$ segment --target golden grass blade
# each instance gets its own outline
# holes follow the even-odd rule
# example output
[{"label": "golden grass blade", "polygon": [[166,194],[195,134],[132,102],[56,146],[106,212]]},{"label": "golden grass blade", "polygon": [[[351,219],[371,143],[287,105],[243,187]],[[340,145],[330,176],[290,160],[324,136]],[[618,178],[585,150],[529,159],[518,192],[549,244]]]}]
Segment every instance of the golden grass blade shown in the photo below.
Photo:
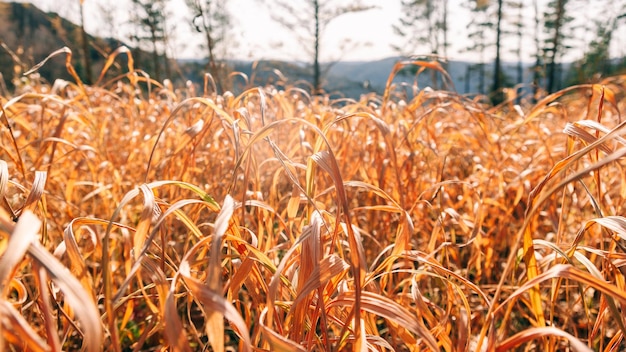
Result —
[{"label": "golden grass blade", "polygon": [[[78,278],[87,292],[92,292],[93,286],[93,279],[91,276],[85,263],[85,259],[79,248],[74,231],[74,226],[107,226],[110,222],[102,219],[84,218],[74,218],[66,227],[63,234],[63,241],[57,248],[54,253],[55,257],[60,258],[62,255],[67,254],[69,260],[71,272]],[[114,226],[128,230],[133,230],[131,228],[119,223],[113,223]],[[99,243],[94,243],[94,250],[97,245]],[[95,300],[95,296],[91,298]]]},{"label": "golden grass blade", "polygon": [[[50,351],[52,350],[46,343],[32,328],[28,321],[8,302],[4,300],[0,300],[0,313],[3,338],[0,338],[0,340],[6,339],[8,342],[25,350],[41,352]],[[4,350],[5,346],[0,343],[0,347]]]},{"label": "golden grass blade", "polygon": [[9,179],[8,165],[4,160],[0,160],[0,198],[2,202],[3,208],[0,209],[4,209],[10,213],[10,219],[17,219],[17,215],[13,208],[7,199],[6,190],[7,192],[7,187]]},{"label": "golden grass blade", "polygon": [[146,239],[138,255],[136,260],[128,272],[127,276],[123,282],[119,285],[117,294],[113,295],[112,302],[119,302],[131,281],[134,280],[134,276],[138,272],[155,237],[159,228],[170,215],[174,214],[196,238],[202,238],[203,236],[202,232],[192,220],[182,212],[179,210],[183,207],[188,205],[197,204],[203,205],[214,211],[219,209],[215,209],[213,204],[204,200],[186,199],[177,202],[169,206],[167,210],[163,213],[155,223],[149,235]]},{"label": "golden grass blade", "polygon": [[92,300],[92,296],[84,290],[81,284],[59,261],[37,242],[33,242],[29,249],[29,253],[41,266],[47,270],[52,281],[63,291],[67,303],[71,306],[75,307],[74,312],[80,323],[81,330],[83,337],[83,348],[87,351],[101,351],[103,339],[102,324],[100,317],[100,313],[97,308],[96,303]]},{"label": "golden grass blade", "polygon": [[109,55],[102,69],[98,79],[95,84],[96,87],[101,83],[106,73],[114,63],[117,56],[121,54],[126,54],[127,58],[128,76],[131,80],[131,84],[135,85],[136,83],[133,78],[136,77],[129,73],[134,72],[134,61],[132,56],[132,52],[125,46],[120,46]]},{"label": "golden grass blade", "polygon": [[96,351],[101,348],[102,332],[99,312],[90,296],[64,266],[53,257],[38,241],[38,232],[42,222],[30,211],[26,211],[22,215],[12,232],[8,248],[9,254],[5,253],[0,259],[0,280],[5,290],[9,272],[27,250],[30,256],[43,268],[50,274],[52,280],[64,293],[67,301],[71,306],[82,307],[74,312],[82,325],[84,337],[84,348],[89,351]]},{"label": "golden grass blade", "polygon": [[181,111],[188,105],[201,104],[207,107],[211,111],[215,112],[218,116],[231,125],[233,125],[234,121],[231,116],[215,104],[215,102],[205,98],[194,97],[187,99],[176,106],[162,126],[158,133],[148,159],[145,176],[145,182],[148,182],[148,177],[149,177],[153,159],[159,142],[167,128],[175,118],[179,116]]},{"label": "golden grass blade", "polygon": [[385,108],[391,92],[391,87],[393,80],[397,74],[401,70],[406,66],[411,65],[418,66],[419,68],[416,77],[420,74],[426,69],[430,69],[440,73],[447,81],[446,83],[448,84],[454,89],[453,81],[446,71],[443,68],[440,63],[436,61],[431,61],[416,60],[412,61],[401,61],[396,63],[388,77],[382,99],[383,104],[381,105]]},{"label": "golden grass blade", "polygon": [[[315,277],[317,271],[318,279],[323,253],[323,244],[320,230],[323,222],[319,212],[314,212],[310,217],[312,222],[303,228],[301,237],[305,238],[302,242],[300,252],[296,259],[298,260],[297,268],[298,276],[294,283],[299,294],[291,305],[289,313],[293,318],[293,322],[289,337],[295,341],[304,341],[313,339],[311,329],[307,327],[306,320],[311,304],[314,299],[308,295],[311,291],[304,292],[305,286],[310,282],[309,279]],[[322,298],[318,296],[318,300],[322,305],[319,310],[325,310]],[[312,283],[314,289],[322,289],[321,284],[317,285]],[[309,338],[304,337],[308,334]]]},{"label": "golden grass blade", "polygon": [[345,274],[349,267],[349,265],[337,255],[333,254],[323,258],[319,263],[319,265],[313,268],[313,272],[308,276],[305,284],[299,290],[298,294],[293,302],[294,306],[309,293],[318,288],[323,286],[333,278]]},{"label": "golden grass blade", "polygon": [[561,97],[572,92],[579,90],[584,90],[592,88],[593,85],[589,84],[581,84],[572,86],[551,94],[547,96],[537,103],[530,112],[527,113],[525,119],[519,122],[519,126],[525,125],[545,111],[549,104],[550,104]]},{"label": "golden grass blade", "polygon": [[[596,223],[612,231],[623,240],[626,240],[626,218],[621,216],[605,216],[605,217],[588,220],[585,225],[583,231],[587,230],[590,226]],[[581,239],[578,237],[576,243]],[[584,234],[581,231],[580,235]]]},{"label": "golden grass blade", "polygon": [[34,180],[29,194],[18,214],[19,217],[22,212],[26,210],[33,211],[36,206],[37,202],[39,202],[44,193],[47,176],[47,173],[43,171],[36,171]]},{"label": "golden grass blade", "polygon": [[[568,123],[564,129],[564,133],[571,136],[582,140],[588,143],[593,143],[598,138],[582,128],[577,124],[570,124]],[[603,144],[598,147],[607,154],[614,152],[610,147],[605,144]]]},{"label": "golden grass blade", "polygon": [[512,300],[532,287],[544,281],[560,277],[570,279],[589,286],[607,295],[619,300],[624,304],[626,304],[626,293],[614,285],[610,284],[603,280],[601,280],[592,275],[579,270],[570,265],[564,264],[557,264],[531,280],[525,283],[514,292],[500,305],[496,309],[496,311],[503,307]]},{"label": "golden grass blade", "polygon": [[322,151],[314,154],[310,157],[314,162],[327,172],[333,181],[336,190],[338,207],[346,221],[345,228],[348,239],[348,243],[350,250],[350,260],[351,270],[354,277],[355,293],[353,311],[354,316],[355,344],[355,350],[360,351],[367,350],[365,336],[361,334],[361,300],[360,298],[367,268],[361,242],[353,230],[349,207],[342,177],[335,157],[330,149],[327,151]]},{"label": "golden grass blade", "polygon": [[11,104],[19,100],[22,97],[18,97],[11,100],[4,105],[0,104],[0,113],[2,117],[2,120],[6,128],[8,129],[12,144],[13,149],[14,148],[17,167],[18,167],[22,176],[26,177],[25,170],[25,166],[16,139],[13,129],[12,124],[9,122],[6,110]]},{"label": "golden grass blade", "polygon": [[288,203],[287,206],[287,215],[289,219],[291,219],[295,218],[299,208],[301,198],[300,193],[300,189],[298,188],[294,185],[292,189],[292,193]]},{"label": "golden grass blade", "polygon": [[48,278],[45,269],[35,264],[34,265],[34,276],[39,288],[40,295],[38,298],[38,302],[40,307],[44,322],[48,346],[54,351],[61,351],[61,346],[57,330],[58,330],[57,324],[58,322],[53,313],[53,309],[51,304],[50,293],[47,286]]},{"label": "golden grass blade", "polygon": [[282,336],[275,331],[270,327],[266,325],[265,321],[268,313],[268,308],[266,307],[260,312],[259,323],[263,332],[267,336],[265,337],[270,343],[272,351],[281,352],[305,352],[306,350],[300,345]]},{"label": "golden grass blade", "polygon": [[[249,331],[245,322],[239,313],[231,303],[225,300],[220,292],[214,292],[205,284],[191,276],[190,269],[186,259],[181,265],[179,272],[190,291],[204,306],[206,310],[229,320],[237,330],[240,337],[243,341],[243,351],[251,351],[251,344]],[[223,327],[221,331],[212,331],[211,338],[218,334],[224,334]]]},{"label": "golden grass blade", "polygon": [[7,291],[10,287],[9,283],[13,277],[13,272],[26,253],[30,245],[34,242],[38,240],[38,233],[41,227],[41,221],[31,212],[27,211],[17,223],[14,228],[9,229],[11,233],[6,249],[0,258],[0,290],[2,293],[2,297],[7,297],[8,293]]},{"label": "golden grass blade", "polygon": [[[182,323],[178,315],[175,300],[175,294],[171,290],[167,296],[165,304],[164,320],[166,325],[164,331],[165,339],[171,348],[175,351],[190,352],[191,350],[187,337],[183,329]],[[174,283],[172,283],[172,288],[174,287]]]},{"label": "golden grass blade", "polygon": [[[410,313],[403,307],[389,298],[367,291],[363,291],[361,297],[361,308],[364,310],[394,322],[407,329],[423,339],[427,347],[434,351],[438,351],[439,349],[437,341],[430,331]],[[347,291],[340,294],[328,304],[328,308],[339,306],[351,305],[355,304],[356,296],[355,291]]]},{"label": "golden grass blade", "polygon": [[[239,337],[243,340],[243,351],[252,351],[249,330],[246,323],[233,305],[222,297],[220,293],[216,293],[211,290],[203,283],[186,275],[183,270],[182,272],[184,281],[192,293],[204,306],[207,311],[216,313],[221,317],[228,319],[238,333]],[[216,335],[219,333],[224,334],[224,330],[220,331],[213,331],[212,335]]]},{"label": "golden grass blade", "polygon": [[[539,274],[537,260],[534,249],[532,232],[529,227],[526,227],[523,237],[523,257],[526,267],[526,276],[529,281],[531,281]],[[545,326],[545,320],[541,295],[539,288],[539,286],[535,286],[530,289],[529,293],[531,301],[531,308],[539,326]]]},{"label": "golden grass blade", "polygon": [[0,197],[5,197],[5,194],[9,178],[8,166],[5,160],[0,160]]},{"label": "golden grass blade", "polygon": [[[228,194],[215,222],[215,226],[209,254],[209,261],[207,269],[207,279],[206,284],[208,289],[215,295],[221,292],[222,286],[221,274],[222,275],[221,257],[222,239],[228,228],[234,209],[234,200]],[[210,343],[214,351],[224,351],[224,328],[223,313],[217,310],[209,310],[205,328]]]},{"label": "golden grass blade", "polygon": [[158,208],[156,204],[153,192],[145,183],[139,188],[143,196],[143,209],[133,237],[133,247],[134,261],[137,261],[143,247],[144,247],[153,218]]},{"label": "golden grass blade", "polygon": [[23,74],[27,76],[38,70],[50,59],[58,55],[66,54],[65,66],[69,74],[74,78],[76,82],[84,93],[84,88],[82,83],[72,64],[72,51],[68,47],[64,47],[57,50],[49,55],[43,60],[39,63]]},{"label": "golden grass blade", "polygon": [[536,327],[524,330],[507,339],[498,345],[495,352],[500,352],[511,351],[516,347],[526,342],[538,339],[544,337],[559,337],[568,340],[570,344],[569,347],[576,352],[589,352],[594,351],[577,338],[562,330],[551,326],[544,327]]}]

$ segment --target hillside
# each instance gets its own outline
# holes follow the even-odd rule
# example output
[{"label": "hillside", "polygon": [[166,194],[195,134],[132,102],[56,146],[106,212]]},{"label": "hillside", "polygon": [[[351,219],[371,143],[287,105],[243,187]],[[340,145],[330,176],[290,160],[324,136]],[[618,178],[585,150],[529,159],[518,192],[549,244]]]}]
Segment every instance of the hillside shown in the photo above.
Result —
[{"label": "hillside", "polygon": [[[46,13],[29,3],[10,3],[0,2],[0,37],[4,47],[0,52],[0,72],[8,85],[12,86],[14,79],[20,77],[22,73],[41,61],[51,53],[65,46],[72,50],[72,63],[80,76],[85,77],[85,70],[82,64],[82,53],[80,49],[80,27],[54,13]],[[91,70],[96,78],[103,65],[105,56],[123,43],[115,39],[106,39],[89,36],[90,49],[89,53],[92,64]],[[39,72],[43,78],[49,81],[54,78],[71,79],[65,67],[65,58],[58,57],[52,60],[41,68]],[[113,67],[112,75],[115,71]]]}]

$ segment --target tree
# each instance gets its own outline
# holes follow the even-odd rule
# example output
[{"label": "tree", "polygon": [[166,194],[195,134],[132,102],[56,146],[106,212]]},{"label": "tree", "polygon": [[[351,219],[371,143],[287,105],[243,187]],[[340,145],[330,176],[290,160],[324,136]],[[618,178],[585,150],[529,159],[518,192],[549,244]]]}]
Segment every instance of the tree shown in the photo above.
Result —
[{"label": "tree", "polygon": [[516,83],[524,83],[524,77],[523,64],[524,60],[523,56],[524,30],[524,8],[525,10],[524,2],[520,0],[512,1],[508,3],[511,8],[517,10],[517,13],[513,20],[511,24],[514,29],[512,32],[517,38],[517,45],[512,51],[518,58],[517,62],[516,71]]},{"label": "tree", "polygon": [[532,99],[533,103],[536,102],[541,84],[540,83],[542,76],[544,72],[543,65],[543,49],[541,43],[541,39],[540,35],[541,29],[541,20],[538,2],[538,0],[533,0],[534,18],[534,37],[535,51],[534,55],[535,59],[535,62],[533,66],[533,78],[532,82],[533,92],[533,97]]},{"label": "tree", "polygon": [[573,82],[568,82],[574,84],[587,81],[599,75],[605,76],[615,73],[615,68],[611,58],[610,48],[614,40],[614,35],[619,29],[622,22],[626,22],[626,14],[619,14],[623,11],[626,12],[626,1],[619,5],[619,1],[601,4],[602,8],[602,13],[608,14],[608,16],[596,19],[592,22],[594,27],[589,30],[595,34],[591,40],[586,46],[585,53],[581,59],[576,62],[576,74]]},{"label": "tree", "polygon": [[81,20],[80,29],[81,39],[82,55],[85,75],[85,79],[87,84],[91,84],[93,82],[91,66],[90,54],[88,36],[84,26],[85,22],[84,9],[84,0],[79,0],[80,10],[80,22]]},{"label": "tree", "polygon": [[[392,25],[394,33],[400,37],[403,42],[399,45],[392,44],[392,48],[401,55],[406,56],[419,54],[419,48],[424,46],[428,49],[430,56],[437,58],[441,55],[445,58],[447,55],[447,49],[449,46],[447,34],[448,30],[447,22],[448,12],[448,0],[401,0],[402,14],[399,20],[399,25]],[[431,82],[434,88],[438,87],[437,75],[435,71],[431,71]],[[412,67],[407,70],[402,72],[410,72],[414,74],[416,71],[416,67]]]},{"label": "tree", "polygon": [[497,9],[496,32],[496,40],[495,44],[496,50],[496,54],[494,62],[494,69],[492,90],[493,98],[494,103],[498,103],[502,101],[503,97],[500,91],[502,84],[501,60],[502,26],[503,9],[504,1],[502,0],[497,0]]},{"label": "tree", "polygon": [[447,41],[447,19],[448,13],[447,9],[448,0],[439,1],[433,0],[401,0],[402,16],[399,20],[400,25],[393,25],[394,33],[403,39],[403,43],[399,45],[392,45],[393,49],[402,55],[406,55],[415,54],[419,47],[423,46],[427,46],[430,54],[447,56],[446,50],[449,45]]},{"label": "tree", "polygon": [[566,27],[574,19],[569,15],[567,10],[568,0],[551,0],[548,4],[548,8],[544,15],[544,27],[547,37],[545,41],[543,50],[544,54],[547,71],[547,81],[546,90],[551,93],[557,88],[557,77],[558,61],[563,54],[571,47],[566,44],[566,38],[565,33],[569,32]]},{"label": "tree", "polygon": [[161,54],[161,48],[167,63],[167,57],[165,49],[167,45],[167,32],[165,24],[165,20],[167,16],[165,10],[167,0],[132,0],[137,10],[136,17],[132,20],[142,30],[134,36],[136,40],[140,43],[147,40],[151,45],[153,70],[157,81],[161,80],[160,60]]},{"label": "tree", "polygon": [[516,83],[523,83],[523,60],[522,55],[524,24],[524,4],[522,0],[497,0],[495,15],[496,20],[495,25],[495,54],[493,80],[491,92],[492,96],[492,102],[495,104],[502,102],[505,98],[501,89],[507,85],[507,78],[502,68],[502,51],[507,43],[512,43],[513,41],[507,39],[512,36],[515,36],[517,40],[517,47],[512,50],[518,55],[517,74]]},{"label": "tree", "polygon": [[320,59],[321,43],[325,29],[332,21],[343,15],[365,11],[372,9],[374,6],[362,5],[359,0],[351,4],[338,6],[331,6],[332,1],[308,0],[301,1],[275,0],[272,2],[279,11],[272,11],[273,15],[273,19],[279,23],[297,36],[305,51],[312,57],[313,65],[313,86],[314,94],[320,94],[322,90]]},{"label": "tree", "polygon": [[227,9],[227,0],[186,0],[186,3],[193,16],[191,22],[192,26],[195,31],[204,35],[204,46],[207,51],[207,55],[209,70],[218,88],[223,90],[226,82],[226,69],[224,64],[220,62],[220,56],[217,49],[223,43],[227,37],[231,22],[231,16]]},{"label": "tree", "polygon": [[[493,44],[487,39],[494,25],[489,12],[490,8],[490,4],[488,0],[470,0],[468,4],[472,12],[471,19],[468,28],[468,39],[470,39],[469,46],[464,50],[477,52],[479,56],[479,62],[467,72],[473,71],[478,72],[479,92],[484,94],[486,91],[486,69],[485,65],[486,59],[486,49]],[[468,72],[468,80],[470,76]]]}]

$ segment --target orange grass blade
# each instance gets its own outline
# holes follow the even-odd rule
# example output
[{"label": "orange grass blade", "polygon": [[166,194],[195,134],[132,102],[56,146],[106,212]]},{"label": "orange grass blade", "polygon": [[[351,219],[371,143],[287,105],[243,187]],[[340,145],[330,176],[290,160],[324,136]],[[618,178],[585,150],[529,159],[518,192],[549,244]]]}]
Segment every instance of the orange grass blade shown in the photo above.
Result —
[{"label": "orange grass blade", "polygon": [[[525,229],[523,237],[523,248],[524,254],[523,259],[526,265],[526,275],[529,281],[536,277],[538,274],[538,267],[534,249],[532,233],[528,225]],[[545,326],[545,320],[540,290],[538,286],[535,286],[531,288],[529,293],[531,301],[531,308],[539,326]]]},{"label": "orange grass blade", "polygon": [[4,300],[0,300],[0,324],[2,327],[1,332],[3,336],[0,339],[0,349],[5,350],[6,346],[3,346],[4,339],[8,340],[11,344],[34,351],[40,352],[51,351],[51,349],[46,343],[32,328],[28,321],[8,302]]},{"label": "orange grass blade", "polygon": [[133,80],[134,76],[130,74],[134,71],[134,62],[131,51],[125,46],[120,46],[108,56],[106,61],[102,69],[99,77],[94,86],[99,86],[106,73],[114,63],[116,57],[121,54],[126,54],[127,58],[128,73],[129,73],[128,77],[130,78],[133,85],[137,83]]},{"label": "orange grass blade", "polygon": [[346,224],[345,228],[349,243],[352,274],[354,275],[355,295],[353,310],[354,318],[354,327],[356,343],[355,351],[365,351],[367,348],[365,338],[361,333],[361,300],[360,298],[367,268],[361,242],[357,238],[357,236],[353,230],[347,198],[343,182],[335,156],[330,149],[327,151],[320,151],[311,156],[312,160],[329,174],[335,186],[339,211],[346,218]]},{"label": "orange grass blade", "polygon": [[395,63],[393,67],[391,72],[388,77],[383,95],[382,102],[383,109],[386,109],[388,100],[391,92],[391,87],[393,80],[399,71],[406,66],[410,65],[414,65],[419,67],[416,77],[420,74],[426,69],[430,69],[440,73],[444,77],[446,78],[448,84],[452,85],[452,90],[454,90],[453,81],[446,71],[443,68],[440,63],[436,61],[431,61],[416,60],[412,61],[402,61]]},{"label": "orange grass blade", "polygon": [[38,242],[34,242],[29,249],[29,254],[41,264],[48,272],[52,281],[62,290],[66,298],[66,302],[71,306],[74,306],[74,313],[79,321],[83,337],[83,348],[88,351],[100,351],[102,347],[103,337],[102,324],[96,304],[92,299],[90,294],[84,290],[80,282],[53,256]]},{"label": "orange grass blade", "polygon": [[19,211],[18,216],[25,210],[33,211],[35,207],[37,202],[40,201],[45,189],[45,186],[47,177],[47,173],[43,171],[36,171],[35,176],[31,190],[21,210]]},{"label": "orange grass blade", "polygon": [[25,171],[25,166],[20,151],[20,149],[17,144],[17,140],[16,140],[12,125],[9,121],[7,114],[5,109],[13,102],[17,101],[21,97],[10,100],[12,101],[7,102],[5,106],[0,103],[0,112],[2,116],[2,120],[5,126],[8,130],[12,143],[12,145],[16,153],[17,165],[19,169],[21,174],[25,177],[26,176]]},{"label": "orange grass blade", "polygon": [[538,339],[539,338],[556,336],[568,340],[572,351],[579,352],[590,352],[594,351],[577,338],[566,332],[555,327],[547,326],[545,327],[538,327],[530,328],[520,332],[500,343],[496,348],[496,352],[504,352],[513,350],[516,347],[526,342]]},{"label": "orange grass blade", "polygon": [[148,236],[148,232],[150,228],[155,212],[158,208],[156,204],[154,194],[150,188],[145,184],[140,186],[140,189],[143,196],[143,209],[140,216],[139,222],[134,233],[133,240],[133,251],[134,261],[137,261],[137,259],[141,253],[141,251],[144,246]]},{"label": "orange grass blade", "polygon": [[268,313],[268,307],[265,307],[261,312],[259,319],[259,323],[266,338],[270,343],[273,351],[280,352],[305,352],[306,350],[300,345],[279,334],[274,331],[271,327],[267,326],[265,321]]},{"label": "orange grass blade", "polygon": [[75,70],[72,64],[72,51],[67,46],[57,50],[49,55],[43,60],[39,63],[23,74],[26,76],[30,75],[31,73],[36,72],[40,68],[50,59],[58,55],[66,54],[65,65],[68,72],[75,80],[78,85],[79,85],[80,89],[84,92],[84,88],[83,84]]},{"label": "orange grass blade", "polygon": [[[23,257],[25,248],[28,248],[28,253],[41,267],[46,269],[51,279],[64,293],[68,304],[75,307],[81,307],[81,309],[75,309],[75,314],[81,323],[84,338],[83,347],[88,351],[98,351],[101,347],[103,336],[100,315],[92,298],[83,288],[78,280],[70,274],[68,270],[38,242],[38,232],[42,222],[34,214],[27,210],[22,215],[12,232],[7,252],[16,254],[5,254],[0,259],[0,283],[6,285],[5,281],[8,277],[7,269],[11,270],[18,260]],[[16,258],[17,253],[21,257]],[[13,265],[8,267],[4,265]]]},{"label": "orange grass blade", "polygon": [[577,282],[588,285],[601,292],[616,299],[620,300],[622,304],[626,304],[626,292],[615,286],[603,280],[597,278],[593,275],[580,270],[568,264],[557,264],[531,280],[525,283],[509,296],[495,311],[497,311],[505,306],[509,302],[525,292],[532,287],[547,280],[560,277],[577,281]]},{"label": "orange grass blade", "polygon": [[38,301],[40,305],[41,313],[43,317],[47,340],[48,344],[53,351],[61,351],[61,345],[59,340],[57,324],[58,322],[53,313],[51,302],[50,292],[47,285],[48,281],[46,270],[38,265],[34,264],[33,267],[34,276],[38,286],[40,294]]},{"label": "orange grass blade", "polygon": [[293,303],[294,306],[309,293],[318,288],[324,285],[333,278],[344,274],[349,269],[349,265],[338,256],[334,254],[325,257],[320,261],[318,266],[315,267],[303,286],[299,291]]},{"label": "orange grass blade", "polygon": [[10,287],[9,283],[13,277],[13,272],[26,253],[30,245],[34,242],[38,240],[38,233],[41,227],[41,222],[32,212],[26,211],[23,216],[12,228],[8,229],[11,233],[6,249],[0,258],[0,290],[2,293],[2,297],[8,297],[7,291]]},{"label": "orange grass blade", "polygon": [[[217,294],[221,292],[222,286],[221,274],[222,274],[221,258],[222,238],[228,229],[229,225],[234,209],[234,200],[228,194],[215,222],[215,227],[211,244],[207,272],[207,279],[206,283],[208,288],[213,294]],[[209,311],[205,328],[205,330],[209,338],[209,342],[215,351],[223,351],[224,347],[224,329],[223,314],[213,311]]]},{"label": "orange grass blade", "polygon": [[[593,164],[581,170],[575,172],[565,177],[550,189],[543,191],[548,182],[558,174],[588,153],[609,140],[624,133],[622,129],[626,124],[625,120],[608,133],[587,146],[557,162],[545,177],[531,192],[529,196],[529,204],[525,216],[525,221],[517,235],[510,253],[504,268],[500,282],[493,297],[493,301],[497,301],[501,292],[502,286],[512,269],[519,245],[522,240],[527,241],[530,235],[528,228],[533,215],[538,211],[540,205],[556,192],[566,185],[574,181],[578,180],[592,172],[626,156],[626,148],[622,148],[599,160]],[[481,333],[480,342],[485,335],[487,327],[485,326]],[[530,258],[532,246],[528,246],[529,251],[524,254]],[[497,307],[493,304],[487,315],[492,315],[492,310]]]},{"label": "orange grass blade", "polygon": [[[430,331],[418,320],[402,306],[394,301],[388,298],[369,291],[363,291],[361,295],[361,309],[395,322],[401,326],[407,329],[423,339],[428,347],[435,352],[439,350],[437,341]],[[354,305],[357,294],[353,291],[347,291],[340,294],[328,304],[328,308],[339,306]]]},{"label": "orange grass blade", "polygon": [[166,299],[164,316],[166,328],[164,329],[165,339],[171,348],[172,347],[174,351],[178,351],[191,352],[191,349],[186,334],[183,330],[183,326],[178,314],[175,301],[175,295],[172,290],[176,284],[172,283],[171,289]]}]

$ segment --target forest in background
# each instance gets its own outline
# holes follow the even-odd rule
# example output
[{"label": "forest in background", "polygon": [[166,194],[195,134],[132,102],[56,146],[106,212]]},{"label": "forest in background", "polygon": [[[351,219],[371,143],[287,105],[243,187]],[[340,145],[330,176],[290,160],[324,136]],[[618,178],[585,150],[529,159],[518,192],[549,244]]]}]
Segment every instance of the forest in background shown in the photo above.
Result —
[{"label": "forest in background", "polygon": [[[283,80],[304,82],[314,92],[342,91],[359,93],[380,90],[392,66],[390,62],[353,66],[352,71],[363,73],[358,80],[337,76],[336,62],[321,62],[320,55],[326,27],[337,18],[347,14],[372,10],[377,5],[373,2],[357,1],[344,6],[338,1],[306,0],[298,7],[287,1],[277,0],[256,0],[274,8],[272,19],[297,36],[310,60],[304,63],[275,61],[256,63],[231,60],[228,48],[234,45],[232,16],[226,0],[215,1],[185,0],[184,5],[188,10],[188,23],[171,23],[168,7],[172,0],[127,0],[131,10],[129,23],[124,24],[128,35],[124,38],[101,38],[89,35],[84,29],[84,19],[76,25],[52,12],[46,13],[27,3],[0,3],[0,31],[4,50],[0,50],[1,72],[8,89],[15,86],[21,74],[59,48],[65,46],[71,49],[73,64],[84,82],[93,83],[107,56],[121,45],[131,48],[136,64],[157,81],[168,78],[181,85],[190,80],[201,83],[206,72],[211,73],[220,91],[237,90],[237,80],[228,75],[232,72],[242,72],[254,80],[248,83],[261,85]],[[611,49],[620,46],[626,38],[620,35],[626,27],[626,0],[610,1],[551,0],[541,8],[537,0],[475,0],[459,2],[472,18],[467,29],[467,38],[454,38],[465,43],[467,53],[479,58],[476,62],[446,61],[451,41],[449,30],[449,0],[400,0],[403,12],[393,27],[396,36],[388,40],[398,55],[392,62],[408,57],[430,60],[440,60],[455,82],[457,91],[491,95],[493,102],[501,100],[502,89],[520,84],[550,93],[573,84],[592,82],[624,71],[626,60],[621,52]],[[178,60],[174,25],[191,27],[202,40],[197,60]],[[60,78],[69,79],[62,60],[57,59],[39,70],[44,79]],[[423,83],[440,89],[441,79],[432,75],[423,77]],[[105,23],[113,15],[111,8],[101,7],[101,15]],[[591,6],[603,16],[588,18]],[[564,61],[573,52],[581,53],[576,60]],[[108,74],[114,76],[123,65],[118,63]],[[82,19],[84,2],[80,0],[78,8]],[[403,80],[410,81],[412,72],[408,71]],[[535,47],[525,46],[530,37]],[[504,56],[518,60],[504,62]],[[531,53],[533,62],[524,59]]]}]

